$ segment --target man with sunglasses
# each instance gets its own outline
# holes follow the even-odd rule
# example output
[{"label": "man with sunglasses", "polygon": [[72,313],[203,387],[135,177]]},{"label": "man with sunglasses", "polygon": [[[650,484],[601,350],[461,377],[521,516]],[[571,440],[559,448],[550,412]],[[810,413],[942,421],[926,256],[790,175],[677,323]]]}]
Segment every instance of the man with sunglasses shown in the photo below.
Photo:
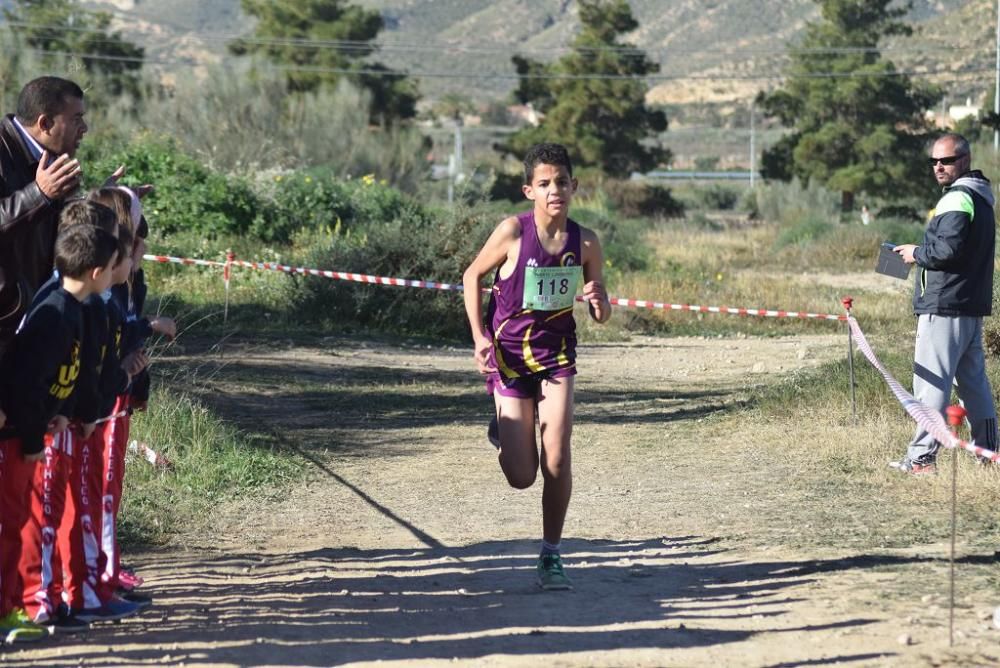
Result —
[{"label": "man with sunglasses", "polygon": [[[919,401],[943,413],[949,403],[953,383],[968,413],[972,436],[977,445],[996,450],[998,442],[997,416],[990,384],[986,374],[982,334],[983,317],[991,314],[995,231],[993,206],[995,202],[990,183],[979,170],[970,170],[971,154],[967,139],[949,132],[935,142],[928,161],[937,182],[944,189],[919,245],[906,244],[893,248],[906,262],[918,265],[913,306],[918,319],[915,352],[913,391]],[[933,473],[940,444],[919,426],[903,460],[889,464],[910,474]]]}]

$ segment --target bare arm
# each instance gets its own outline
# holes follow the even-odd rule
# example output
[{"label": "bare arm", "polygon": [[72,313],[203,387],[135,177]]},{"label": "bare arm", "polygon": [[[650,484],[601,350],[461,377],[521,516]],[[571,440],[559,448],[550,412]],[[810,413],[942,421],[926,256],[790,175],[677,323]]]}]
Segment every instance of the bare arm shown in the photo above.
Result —
[{"label": "bare arm", "polygon": [[583,297],[588,304],[591,317],[598,323],[605,323],[611,316],[611,306],[603,282],[603,252],[599,240],[594,232],[585,228],[581,228],[581,243],[582,247],[584,280]]},{"label": "bare arm", "polygon": [[512,217],[501,222],[490,236],[477,256],[463,274],[464,304],[474,343],[474,356],[480,372],[485,373],[494,370],[488,367],[488,354],[492,344],[483,327],[482,297],[480,291],[480,284],[483,278],[507,260],[512,248],[516,247],[519,238],[520,230],[517,219]]}]

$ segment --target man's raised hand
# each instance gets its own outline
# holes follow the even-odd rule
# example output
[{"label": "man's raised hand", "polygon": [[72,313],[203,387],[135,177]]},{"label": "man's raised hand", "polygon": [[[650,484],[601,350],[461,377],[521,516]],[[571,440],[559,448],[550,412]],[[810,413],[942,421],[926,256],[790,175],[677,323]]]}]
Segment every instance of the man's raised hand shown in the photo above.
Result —
[{"label": "man's raised hand", "polygon": [[35,180],[40,190],[49,200],[56,201],[64,199],[75,192],[79,187],[82,175],[82,171],[78,160],[70,158],[68,154],[62,154],[49,162],[49,153],[44,149],[36,171]]}]

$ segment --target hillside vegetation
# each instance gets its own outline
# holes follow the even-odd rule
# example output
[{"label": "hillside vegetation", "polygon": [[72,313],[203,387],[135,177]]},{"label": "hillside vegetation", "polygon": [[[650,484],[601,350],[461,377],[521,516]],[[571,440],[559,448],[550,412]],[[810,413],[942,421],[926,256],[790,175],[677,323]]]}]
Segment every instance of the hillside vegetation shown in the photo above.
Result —
[{"label": "hillside vegetation", "polygon": [[[358,0],[357,4],[382,12],[387,25],[379,40],[386,49],[378,56],[386,65],[415,73],[482,73],[482,78],[423,77],[420,90],[431,98],[455,91],[475,98],[500,96],[513,88],[515,79],[493,76],[499,73],[514,74],[508,58],[511,50],[530,51],[539,59],[558,55],[558,49],[566,46],[578,25],[576,4],[567,0],[540,0],[529,3],[517,0]],[[631,0],[632,9],[641,26],[634,41],[663,66],[663,76],[770,77],[780,75],[786,47],[800,36],[805,22],[818,18],[817,6],[810,0],[760,0],[750,3],[734,0],[694,1]],[[150,58],[170,62],[212,61],[224,55],[225,37],[248,32],[252,22],[241,13],[239,0],[177,0],[157,3],[146,0],[91,0],[83,4],[118,14],[125,34],[148,45]],[[912,37],[896,40],[887,55],[903,69],[927,69],[989,67],[993,57],[995,6],[988,0],[915,0],[910,17],[920,28]],[[675,103],[745,100],[767,85],[767,80],[699,79],[664,80],[650,95],[652,102]],[[948,92],[955,97],[983,95],[990,77],[965,75]],[[963,47],[942,49],[927,43]]]}]

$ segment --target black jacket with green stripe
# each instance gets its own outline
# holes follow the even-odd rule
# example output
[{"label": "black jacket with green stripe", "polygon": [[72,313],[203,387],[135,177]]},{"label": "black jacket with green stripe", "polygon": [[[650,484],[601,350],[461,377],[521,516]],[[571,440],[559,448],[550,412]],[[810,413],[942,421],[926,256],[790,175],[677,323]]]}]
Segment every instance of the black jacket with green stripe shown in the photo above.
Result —
[{"label": "black jacket with green stripe", "polygon": [[913,253],[918,269],[913,304],[915,314],[929,314],[949,316],[986,316],[991,314],[995,239],[994,205],[995,200],[990,183],[977,169],[963,175],[945,190],[934,211],[921,243]]}]

